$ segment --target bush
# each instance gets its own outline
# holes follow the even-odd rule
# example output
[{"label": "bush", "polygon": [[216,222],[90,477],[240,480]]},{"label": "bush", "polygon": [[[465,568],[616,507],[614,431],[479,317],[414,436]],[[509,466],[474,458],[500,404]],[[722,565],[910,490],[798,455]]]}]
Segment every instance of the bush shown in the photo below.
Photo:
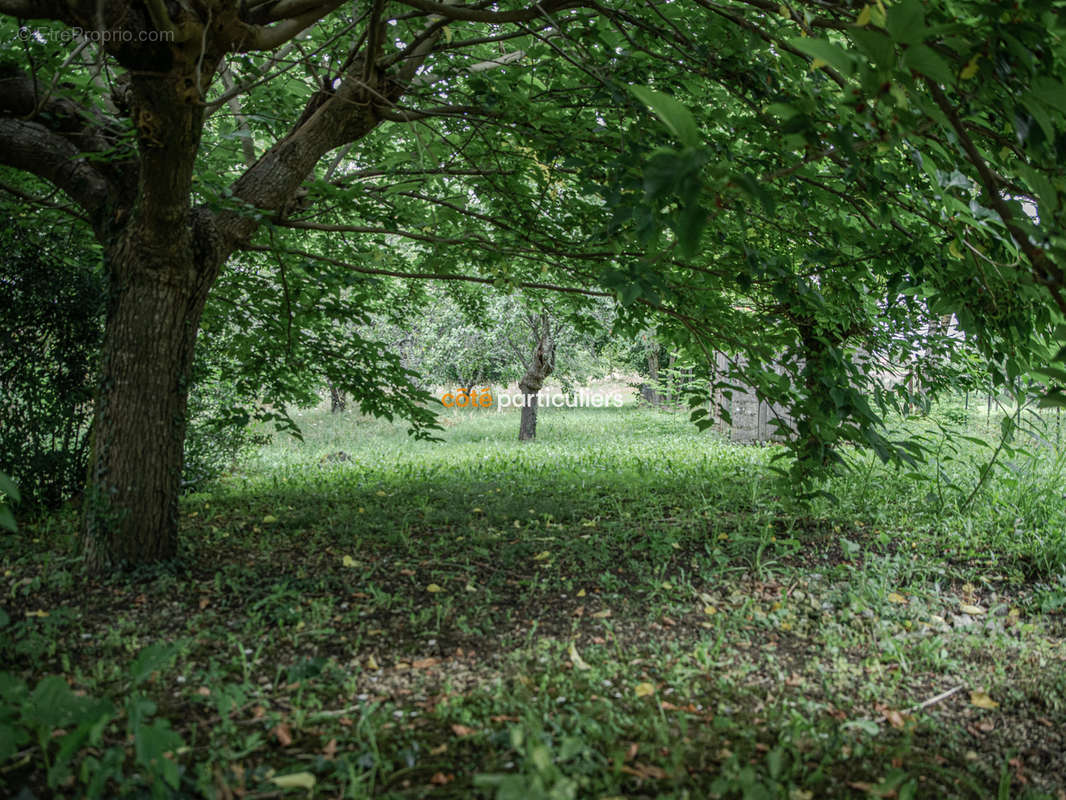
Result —
[{"label": "bush", "polygon": [[7,299],[0,315],[0,342],[6,343],[0,357],[0,405],[3,409],[4,423],[0,428],[0,470],[10,475],[19,486],[25,505],[53,508],[80,491],[86,476],[95,364],[102,333],[106,298],[104,278],[96,257],[75,241],[58,242],[17,226],[0,233],[0,244],[6,254],[0,265],[0,281]]},{"label": "bush", "polygon": [[[52,509],[81,494],[87,473],[97,358],[104,331],[107,296],[106,280],[97,249],[90,242],[74,238],[57,242],[52,230],[48,235],[16,225],[0,234],[5,257],[0,265],[0,283],[6,297],[0,317],[0,402],[5,420],[0,429],[0,472],[10,475],[21,491],[25,509]],[[188,409],[189,414],[183,482],[186,487],[204,483],[228,467],[256,440],[247,425],[252,417],[239,411],[245,406],[234,383],[226,377],[225,342],[210,335],[198,343]]]},{"label": "bush", "polygon": [[[0,789],[16,789],[22,768],[38,760],[45,765],[45,780],[49,791],[80,785],[79,796],[97,798],[149,788],[151,797],[165,797],[178,787],[180,774],[174,756],[184,743],[166,720],[152,719],[157,707],[138,688],[152,673],[173,661],[174,649],[157,645],[144,649],[130,667],[128,678],[130,690],[120,711],[111,701],[75,694],[64,679],[55,675],[41,679],[32,690],[23,681],[7,673],[0,673]],[[134,743],[130,753],[125,746],[126,741]]]}]

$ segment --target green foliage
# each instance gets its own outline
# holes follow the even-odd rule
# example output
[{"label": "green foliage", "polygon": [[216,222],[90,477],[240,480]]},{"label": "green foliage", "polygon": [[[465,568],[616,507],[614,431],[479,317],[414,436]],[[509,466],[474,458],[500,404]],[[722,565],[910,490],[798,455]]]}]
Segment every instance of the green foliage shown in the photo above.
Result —
[{"label": "green foliage", "polygon": [[5,256],[0,262],[0,286],[4,287],[5,298],[0,331],[0,404],[3,408],[4,422],[0,427],[0,467],[21,486],[25,506],[52,508],[79,492],[84,482],[88,451],[96,353],[102,336],[105,289],[98,259],[85,237],[68,229],[64,235],[58,228],[30,228],[22,214],[5,203],[0,210],[8,212],[17,222],[4,228],[0,241]]},{"label": "green foliage", "polygon": [[473,787],[490,790],[494,800],[520,800],[525,797],[534,800],[574,800],[590,782],[587,776],[574,777],[574,773],[599,771],[603,767],[602,758],[579,736],[564,736],[556,743],[538,721],[526,720],[523,725],[512,725],[509,731],[510,745],[516,756],[517,774],[477,774],[473,780]]},{"label": "green foliage", "polygon": [[13,532],[17,530],[17,525],[11,507],[20,501],[20,494],[17,487],[10,477],[0,471],[0,528]]},{"label": "green foliage", "polygon": [[[85,798],[112,797],[117,788],[121,794],[147,789],[154,798],[168,797],[179,786],[179,771],[173,757],[184,744],[166,720],[153,719],[157,704],[145,697],[139,686],[156,670],[167,666],[174,658],[174,648],[155,646],[145,648],[130,667],[129,688],[120,713],[111,701],[74,693],[64,678],[57,676],[44,677],[32,689],[11,674],[0,672],[0,763],[15,780],[35,757],[44,764],[45,782],[50,791],[77,784]],[[109,733],[121,717],[125,717],[124,733],[134,745],[131,760],[122,741],[111,743]],[[0,787],[11,778],[0,776]],[[92,748],[92,755],[86,755],[86,748]]]}]

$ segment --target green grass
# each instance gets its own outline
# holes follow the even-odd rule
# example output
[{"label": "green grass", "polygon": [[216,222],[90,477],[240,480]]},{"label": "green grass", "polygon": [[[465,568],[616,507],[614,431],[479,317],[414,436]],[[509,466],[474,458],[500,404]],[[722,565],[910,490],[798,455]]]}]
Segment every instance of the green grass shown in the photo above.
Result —
[{"label": "green grass", "polygon": [[[171,776],[179,796],[258,797],[308,794],[274,781],[295,774],[319,797],[995,797],[1060,797],[1066,773],[1066,521],[1063,456],[1052,448],[1015,453],[965,508],[960,508],[991,450],[970,442],[939,469],[926,464],[911,478],[852,453],[855,469],[825,486],[838,500],[802,505],[765,469],[779,447],[741,447],[693,430],[682,415],[629,408],[542,412],[536,443],[519,444],[516,413],[456,412],[445,418],[444,443],[413,442],[400,427],[351,415],[304,414],[304,442],[279,438],[206,492],[187,497],[182,506],[183,553],[177,564],[87,584],[71,544],[72,519],[59,515],[27,526],[1,550],[7,624],[2,658],[30,690],[47,674],[60,674],[74,691],[114,701],[115,714],[62,765],[57,740],[22,741],[0,769],[0,786],[80,796],[95,775],[109,796],[148,787],[167,797],[163,760],[144,756],[157,739],[181,769]],[[944,414],[920,422],[935,442]],[[970,432],[990,437],[976,419],[960,420]],[[951,696],[921,708],[923,703],[958,686]]]}]

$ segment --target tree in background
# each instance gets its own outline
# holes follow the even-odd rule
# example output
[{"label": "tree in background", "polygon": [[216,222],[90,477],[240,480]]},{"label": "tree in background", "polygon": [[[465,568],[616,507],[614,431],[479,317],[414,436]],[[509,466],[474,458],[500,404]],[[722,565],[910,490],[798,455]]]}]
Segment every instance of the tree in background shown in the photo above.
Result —
[{"label": "tree in background", "polygon": [[555,369],[556,355],[555,338],[558,330],[553,331],[552,321],[547,313],[543,312],[538,314],[526,313],[524,320],[529,325],[529,332],[534,343],[530,355],[525,357],[521,351],[516,349],[516,354],[521,360],[526,371],[518,383],[523,397],[519,433],[519,441],[529,441],[535,438],[537,421],[538,395],[545,381]]}]

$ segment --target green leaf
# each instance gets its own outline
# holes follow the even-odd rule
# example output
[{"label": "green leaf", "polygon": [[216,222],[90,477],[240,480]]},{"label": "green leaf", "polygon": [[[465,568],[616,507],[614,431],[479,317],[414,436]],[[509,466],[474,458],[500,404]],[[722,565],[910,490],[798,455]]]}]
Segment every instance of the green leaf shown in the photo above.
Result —
[{"label": "green leaf", "polygon": [[178,766],[171,756],[184,744],[180,735],[171,729],[167,720],[156,720],[149,725],[139,726],[135,731],[135,749],[137,761],[150,773],[161,776],[165,782],[173,788],[177,788],[179,779]]},{"label": "green leaf", "polygon": [[903,63],[906,67],[926,76],[943,85],[953,86],[955,82],[955,76],[954,72],[944,59],[930,48],[924,45],[915,45],[907,48],[903,54]]},{"label": "green leaf", "polygon": [[24,719],[40,729],[48,731],[65,726],[78,721],[79,717],[94,701],[89,698],[74,695],[65,680],[58,676],[50,676],[41,680],[31,695],[23,713]]},{"label": "green leaf", "polygon": [[683,207],[679,215],[676,233],[683,257],[690,258],[698,252],[701,235],[707,221],[707,212],[697,203],[690,203]]},{"label": "green leaf", "polygon": [[148,679],[152,673],[165,667],[173,660],[176,650],[174,646],[156,644],[143,648],[129,668],[132,684],[136,686]]},{"label": "green leaf", "polygon": [[629,86],[631,91],[637,99],[646,104],[660,119],[675,136],[687,147],[698,147],[702,140],[694,117],[688,108],[671,96],[643,86]]},{"label": "green leaf", "polygon": [[1043,106],[1030,91],[1021,96],[1021,102],[1033,118],[1040,126],[1044,134],[1047,141],[1052,142],[1055,140],[1055,127],[1048,113]]},{"label": "green leaf", "polygon": [[789,40],[789,44],[798,50],[815,59],[819,59],[843,74],[850,75],[855,71],[855,62],[854,57],[841,47],[824,39],[801,37],[796,37]]},{"label": "green leaf", "polygon": [[923,8],[919,0],[903,0],[887,9],[886,27],[893,41],[903,44],[917,44],[923,41],[926,32],[926,28]]},{"label": "green leaf", "polygon": [[861,29],[852,29],[849,34],[858,47],[879,69],[888,70],[895,66],[896,60],[895,47],[891,39],[879,32]]},{"label": "green leaf", "polygon": [[1030,91],[1033,96],[1049,107],[1066,115],[1066,87],[1061,82],[1049,77],[1042,76],[1034,79]]},{"label": "green leaf", "polygon": [[10,477],[0,472],[0,493],[5,495],[12,501],[18,503],[21,498],[17,487]]},{"label": "green leaf", "polygon": [[29,741],[29,736],[26,731],[20,727],[16,727],[5,723],[0,723],[0,764],[4,763],[19,750],[21,746]]}]

